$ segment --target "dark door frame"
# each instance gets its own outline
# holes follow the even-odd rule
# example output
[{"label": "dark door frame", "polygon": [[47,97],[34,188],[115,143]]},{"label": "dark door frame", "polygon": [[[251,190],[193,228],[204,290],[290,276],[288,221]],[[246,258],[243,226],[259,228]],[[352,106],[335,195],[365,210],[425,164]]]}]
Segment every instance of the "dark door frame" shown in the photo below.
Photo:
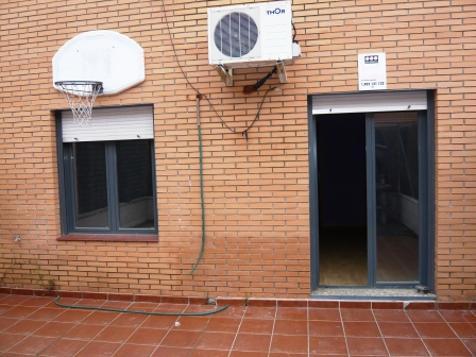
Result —
[{"label": "dark door frame", "polygon": [[[427,110],[419,113],[425,113],[426,115],[419,114],[419,172],[421,173],[420,188],[424,198],[420,205],[420,235],[420,279],[419,284],[424,285],[434,291],[434,247],[435,225],[435,170],[434,166],[435,150],[435,114],[434,110],[435,100],[435,94],[434,90],[427,90]],[[317,133],[317,116],[312,114],[312,103],[314,95],[308,95],[309,171],[309,197],[310,219],[310,278],[311,292],[319,287],[319,229],[318,174]],[[368,244],[369,266],[369,287],[375,288],[396,287],[405,287],[416,285],[407,283],[401,284],[384,284],[375,282],[375,263],[370,260],[375,258],[375,244]],[[369,210],[369,233],[370,239],[375,239],[374,225],[375,213]],[[372,136],[367,138],[367,142],[372,142],[373,134],[371,116],[368,115],[366,121],[366,135]],[[367,165],[367,176],[374,177],[375,168],[371,165]],[[374,193],[371,188],[368,192],[368,200],[375,200]],[[353,92],[345,94],[357,96],[362,92]],[[373,153],[368,151],[367,157]]]}]

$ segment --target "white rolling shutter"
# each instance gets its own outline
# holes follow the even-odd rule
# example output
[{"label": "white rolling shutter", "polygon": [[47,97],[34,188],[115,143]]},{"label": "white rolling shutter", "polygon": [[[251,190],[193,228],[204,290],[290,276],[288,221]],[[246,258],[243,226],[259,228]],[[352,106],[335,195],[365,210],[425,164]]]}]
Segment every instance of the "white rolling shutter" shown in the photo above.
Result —
[{"label": "white rolling shutter", "polygon": [[99,109],[93,109],[93,116],[89,123],[81,126],[73,120],[71,111],[62,111],[62,136],[63,142],[105,141],[122,140],[153,139],[153,108],[150,106],[137,106],[135,107],[123,107]]},{"label": "white rolling shutter", "polygon": [[427,102],[426,91],[405,91],[403,92],[358,93],[354,94],[317,95],[313,96],[312,103],[312,114],[316,115],[323,114],[361,113],[380,112],[407,111],[427,110]]}]

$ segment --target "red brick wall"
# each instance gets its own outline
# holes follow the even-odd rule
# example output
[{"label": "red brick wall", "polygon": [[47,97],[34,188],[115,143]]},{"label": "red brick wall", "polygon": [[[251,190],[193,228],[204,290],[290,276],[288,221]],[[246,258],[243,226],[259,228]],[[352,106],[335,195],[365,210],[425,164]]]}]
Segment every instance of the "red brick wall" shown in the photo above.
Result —
[{"label": "red brick wall", "polygon": [[[289,81],[265,101],[260,119],[250,132],[248,141],[227,131],[204,102],[202,106],[208,241],[205,259],[193,277],[189,272],[199,248],[200,228],[198,158],[194,93],[187,85],[173,58],[160,1],[111,0],[101,1],[4,0],[0,4],[1,71],[0,114],[0,285],[33,288],[46,287],[51,279],[62,290],[72,290],[195,296],[308,296],[310,289],[307,110],[307,95],[357,90],[357,53],[370,50],[387,52],[388,89],[426,88],[436,89],[437,201],[436,276],[438,297],[442,300],[470,300],[476,298],[476,105],[476,6],[473,0],[435,1],[381,0],[353,1],[293,0],[294,21],[304,56],[287,68]],[[60,226],[54,111],[66,106],[61,94],[52,88],[51,57],[67,39],[82,31],[107,29],[121,32],[139,42],[145,51],[146,82],[119,95],[99,98],[97,106],[153,103],[155,110],[155,139],[160,243],[59,242]],[[242,86],[255,81],[259,76],[254,69],[237,71],[235,87],[225,87],[207,60],[206,1],[166,1],[167,12],[180,59],[192,83],[209,97],[227,123],[238,130],[245,127],[255,115],[261,95],[241,95]],[[208,6],[218,6],[241,1],[208,1]],[[17,233],[23,238],[18,244],[12,241]]]}]

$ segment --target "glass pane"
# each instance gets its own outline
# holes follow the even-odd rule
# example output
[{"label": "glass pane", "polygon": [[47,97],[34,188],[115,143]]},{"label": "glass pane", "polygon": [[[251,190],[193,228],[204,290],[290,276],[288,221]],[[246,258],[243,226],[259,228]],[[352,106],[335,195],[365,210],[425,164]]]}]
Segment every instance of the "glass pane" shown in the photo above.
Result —
[{"label": "glass pane", "polygon": [[377,281],[384,282],[418,281],[419,233],[418,165],[418,135],[417,114],[411,113],[396,113],[376,115],[375,128],[376,156],[376,191],[377,219]]},{"label": "glass pane", "polygon": [[119,203],[120,228],[154,228],[154,212],[152,172],[151,141],[147,140],[134,140],[132,141],[121,141],[116,143],[117,155],[118,187]]},{"label": "glass pane", "polygon": [[104,143],[96,142],[85,142],[83,143],[77,143],[73,144],[75,163],[76,201],[76,212],[75,223],[76,227],[108,227],[107,188],[105,154],[105,148]]}]

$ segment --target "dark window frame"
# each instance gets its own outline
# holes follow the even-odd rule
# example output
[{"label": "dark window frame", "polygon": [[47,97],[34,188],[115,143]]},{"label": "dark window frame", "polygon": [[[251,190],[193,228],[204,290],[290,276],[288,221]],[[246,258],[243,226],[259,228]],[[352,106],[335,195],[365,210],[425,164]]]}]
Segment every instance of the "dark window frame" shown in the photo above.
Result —
[{"label": "dark window frame", "polygon": [[63,143],[62,136],[62,111],[55,111],[56,127],[57,154],[60,200],[61,232],[62,236],[58,239],[63,240],[70,238],[73,240],[91,240],[144,241],[153,241],[157,240],[158,230],[158,225],[155,158],[154,139],[143,139],[151,142],[150,148],[152,183],[153,217],[154,223],[152,228],[120,228],[118,180],[117,171],[117,156],[116,143],[121,140],[109,141],[100,141],[105,144],[106,176],[108,211],[108,227],[76,227],[74,222],[75,218],[75,206],[76,202],[74,188],[74,164],[71,159],[73,143]]},{"label": "dark window frame", "polygon": [[[436,90],[421,90],[427,93],[427,110],[419,111],[419,133],[420,147],[419,171],[421,176],[419,182],[419,192],[423,194],[420,207],[421,227],[420,234],[422,238],[419,243],[420,278],[419,283],[426,286],[431,290],[435,290],[435,265],[434,261],[435,253],[435,100]],[[310,226],[310,279],[311,295],[317,288],[322,287],[319,280],[319,234],[318,229],[319,225],[318,178],[318,161],[316,136],[317,132],[317,116],[312,113],[313,97],[318,94],[308,95],[307,107],[308,111],[308,136],[309,144],[308,148],[309,164],[309,204]],[[415,285],[414,283],[406,284],[394,284],[377,283],[368,285],[369,288],[402,288]],[[384,90],[379,92],[402,92],[414,90]],[[374,282],[373,269],[369,271],[369,281]],[[356,95],[363,92],[346,92],[341,94]],[[348,285],[344,288],[353,288]],[[425,159],[421,160],[423,155]],[[324,96],[327,94],[319,94]]]}]

